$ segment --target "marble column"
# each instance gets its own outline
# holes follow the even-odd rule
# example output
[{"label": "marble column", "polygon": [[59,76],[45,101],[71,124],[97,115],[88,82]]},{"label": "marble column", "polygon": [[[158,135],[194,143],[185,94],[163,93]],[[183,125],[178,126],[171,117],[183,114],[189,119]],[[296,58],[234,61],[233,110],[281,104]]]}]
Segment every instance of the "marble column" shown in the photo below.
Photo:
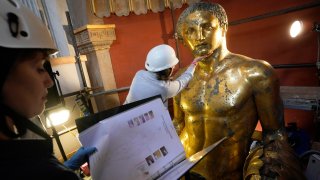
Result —
[{"label": "marble column", "polygon": [[[115,33],[115,25],[111,24],[109,25],[86,25],[78,29],[74,30],[77,46],[81,54],[87,56],[87,60],[86,64],[91,83],[92,88],[102,91],[108,91],[106,90],[116,89],[116,85],[109,50],[111,45],[116,38]],[[110,95],[101,95],[94,97],[96,104],[97,111],[106,110],[119,105],[119,99],[118,94],[112,94]]]}]

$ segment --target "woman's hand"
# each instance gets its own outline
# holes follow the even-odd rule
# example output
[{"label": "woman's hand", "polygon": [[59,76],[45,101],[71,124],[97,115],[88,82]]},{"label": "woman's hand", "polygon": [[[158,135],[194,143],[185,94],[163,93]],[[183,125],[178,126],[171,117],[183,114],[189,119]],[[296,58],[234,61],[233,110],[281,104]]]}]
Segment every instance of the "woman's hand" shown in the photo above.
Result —
[{"label": "woman's hand", "polygon": [[98,150],[94,147],[81,147],[70,159],[64,162],[64,165],[73,170],[76,170],[80,168],[80,166],[87,162],[90,155],[97,151]]},{"label": "woman's hand", "polygon": [[209,56],[207,55],[205,56],[203,56],[197,57],[193,60],[191,64],[196,65],[197,65],[198,62],[207,57]]}]

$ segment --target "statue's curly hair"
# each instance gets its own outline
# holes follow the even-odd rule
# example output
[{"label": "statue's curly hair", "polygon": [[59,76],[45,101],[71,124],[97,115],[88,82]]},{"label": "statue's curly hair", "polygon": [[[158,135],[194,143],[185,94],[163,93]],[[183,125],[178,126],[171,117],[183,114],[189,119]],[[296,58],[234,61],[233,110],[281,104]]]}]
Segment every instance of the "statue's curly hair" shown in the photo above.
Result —
[{"label": "statue's curly hair", "polygon": [[220,27],[224,27],[226,30],[228,26],[228,21],[226,13],[224,9],[220,4],[207,2],[201,2],[199,3],[195,3],[191,5],[183,11],[178,19],[176,26],[176,37],[178,40],[182,40],[182,30],[183,24],[187,16],[192,13],[196,11],[208,11],[210,12],[218,19]]}]

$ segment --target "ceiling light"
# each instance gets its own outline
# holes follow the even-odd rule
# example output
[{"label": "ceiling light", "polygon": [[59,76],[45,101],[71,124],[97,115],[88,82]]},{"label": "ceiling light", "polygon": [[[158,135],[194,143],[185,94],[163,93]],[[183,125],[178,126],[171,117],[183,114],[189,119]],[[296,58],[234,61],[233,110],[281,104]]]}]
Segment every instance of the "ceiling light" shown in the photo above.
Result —
[{"label": "ceiling light", "polygon": [[302,25],[303,27],[302,21],[299,21],[297,20],[293,22],[290,28],[290,36],[293,38],[297,37],[301,32],[302,30]]}]

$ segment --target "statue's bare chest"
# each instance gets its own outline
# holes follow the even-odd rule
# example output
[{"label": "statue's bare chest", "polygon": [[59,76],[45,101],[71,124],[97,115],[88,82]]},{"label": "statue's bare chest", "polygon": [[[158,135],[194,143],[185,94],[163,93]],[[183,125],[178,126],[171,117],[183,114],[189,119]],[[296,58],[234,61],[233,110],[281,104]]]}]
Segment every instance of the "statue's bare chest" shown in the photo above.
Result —
[{"label": "statue's bare chest", "polygon": [[232,113],[236,113],[241,107],[252,93],[250,86],[246,80],[241,74],[233,70],[229,70],[221,73],[211,75],[205,78],[196,75],[186,88],[181,94],[181,106],[184,110],[184,111],[192,113],[203,112],[218,116],[223,116]]}]

